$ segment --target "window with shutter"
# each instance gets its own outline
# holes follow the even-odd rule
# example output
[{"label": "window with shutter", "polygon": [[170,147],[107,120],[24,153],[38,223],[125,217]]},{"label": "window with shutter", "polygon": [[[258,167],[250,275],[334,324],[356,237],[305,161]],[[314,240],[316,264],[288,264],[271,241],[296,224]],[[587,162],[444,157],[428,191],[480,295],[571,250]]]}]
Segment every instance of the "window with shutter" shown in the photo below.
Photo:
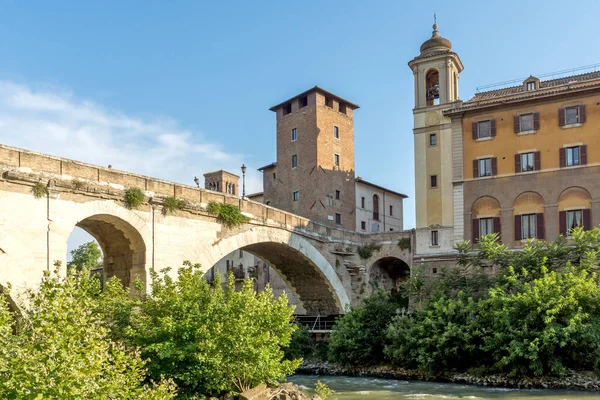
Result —
[{"label": "window with shutter", "polygon": [[566,213],[566,231],[570,236],[570,233],[573,229],[584,226],[583,221],[583,210],[567,210]]},{"label": "window with shutter", "polygon": [[520,216],[521,220],[521,239],[537,238],[537,214],[526,214]]},{"label": "window with shutter", "polygon": [[491,172],[492,176],[496,176],[498,172],[497,171],[497,159],[496,157],[492,157],[491,160]]},{"label": "window with shutter", "polygon": [[492,167],[494,158],[484,158],[486,159],[481,159],[477,160],[478,162],[478,168],[477,166],[478,173],[479,174],[475,176],[481,177],[492,176],[493,174],[493,169]]},{"label": "window with shutter", "polygon": [[562,235],[566,235],[567,233],[567,222],[566,211],[560,211],[559,214],[559,233]]},{"label": "window with shutter", "polygon": [[537,171],[541,170],[541,152],[539,151],[535,152],[534,153],[534,169]]},{"label": "window with shutter", "polygon": [[534,118],[532,113],[528,114],[520,115],[520,128],[519,132],[522,132],[533,131],[534,127],[534,122],[533,124]]},{"label": "window with shutter", "polygon": [[581,145],[580,147],[579,145],[580,161],[580,165],[586,165],[587,163],[587,145]]},{"label": "window with shutter", "polygon": [[591,210],[589,209],[583,209],[583,226],[585,230],[590,230],[592,229],[591,218]]},{"label": "window with shutter", "polygon": [[479,239],[483,238],[484,236],[489,235],[495,233],[494,228],[494,218],[480,218],[479,221]]},{"label": "window with shutter", "polygon": [[540,129],[540,116],[538,112],[534,112],[536,113],[533,113],[533,129],[536,131]]},{"label": "window with shutter", "polygon": [[585,123],[587,119],[586,112],[586,106],[584,105],[580,105],[579,108],[579,123],[583,124],[584,123]]},{"label": "window with shutter", "polygon": [[520,156],[520,160],[521,170],[518,172],[527,172],[534,171],[535,169],[535,165],[534,154],[535,153],[532,152],[528,153],[521,153]]},{"label": "window with shutter", "polygon": [[570,125],[579,123],[579,119],[580,107],[578,106],[574,106],[572,107],[568,107],[564,109],[565,111],[565,125]]},{"label": "window with shutter", "polygon": [[545,237],[544,213],[539,213],[537,214],[536,215],[536,222],[537,224],[536,229],[537,227],[536,238],[539,239],[544,239]]},{"label": "window with shutter", "polygon": [[521,173],[521,155],[519,154],[515,154],[515,158],[514,156],[515,162],[515,173]]},{"label": "window with shutter", "polygon": [[477,243],[478,242],[480,237],[479,228],[479,219],[473,219],[472,222],[472,241],[473,243]]},{"label": "window with shutter", "polygon": [[566,167],[566,149],[564,148],[560,148],[559,151],[559,160],[560,166],[561,168]]},{"label": "window with shutter", "polygon": [[496,127],[495,120],[491,120],[481,121],[473,124],[473,139],[480,139],[489,138],[495,136],[496,132]]},{"label": "window with shutter", "polygon": [[493,232],[498,235],[498,240],[501,241],[501,221],[499,217],[494,217],[493,220]]},{"label": "window with shutter", "polygon": [[520,241],[522,238],[521,221],[521,217],[520,215],[516,215],[514,218],[514,231],[515,241]]},{"label": "window with shutter", "polygon": [[558,110],[558,114],[559,126],[563,126],[566,124],[565,119],[565,110],[566,109],[562,108]]},{"label": "window with shutter", "polygon": [[576,146],[574,147],[569,147],[565,148],[566,158],[566,166],[576,166],[581,164],[580,150],[580,146]]}]

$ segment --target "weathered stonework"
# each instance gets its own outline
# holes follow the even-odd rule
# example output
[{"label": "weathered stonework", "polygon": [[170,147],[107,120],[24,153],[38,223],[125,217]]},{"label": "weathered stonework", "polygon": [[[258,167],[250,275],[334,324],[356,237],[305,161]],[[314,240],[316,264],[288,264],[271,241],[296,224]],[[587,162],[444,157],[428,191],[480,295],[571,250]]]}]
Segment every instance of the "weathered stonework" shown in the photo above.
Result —
[{"label": "weathered stonework", "polygon": [[[411,255],[396,245],[399,238],[409,236],[412,232],[397,232],[375,235],[367,235],[348,230],[332,228],[275,208],[229,195],[156,179],[0,145],[0,287],[9,283],[14,287],[13,296],[18,296],[20,289],[38,284],[44,272],[53,270],[55,261],[61,261],[60,274],[66,274],[67,241],[75,226],[81,227],[97,239],[105,255],[105,274],[116,277],[129,286],[137,276],[147,283],[150,268],[174,267],[170,272],[174,277],[184,260],[201,264],[204,272],[234,250],[243,249],[265,260],[282,275],[309,314],[342,314],[350,304],[358,304],[366,294],[353,292],[352,264],[366,269],[371,268],[378,258],[362,261],[356,254],[356,248],[366,243],[382,243],[382,252],[411,266]],[[224,228],[206,209],[210,201],[232,203],[251,219],[249,223],[234,229]],[[146,200],[138,209],[128,209],[124,203],[125,190],[132,187],[143,189]],[[172,195],[188,201],[188,207],[166,215],[162,213],[163,199]],[[30,189],[38,182],[47,185],[49,194],[46,198],[36,199]]]}]

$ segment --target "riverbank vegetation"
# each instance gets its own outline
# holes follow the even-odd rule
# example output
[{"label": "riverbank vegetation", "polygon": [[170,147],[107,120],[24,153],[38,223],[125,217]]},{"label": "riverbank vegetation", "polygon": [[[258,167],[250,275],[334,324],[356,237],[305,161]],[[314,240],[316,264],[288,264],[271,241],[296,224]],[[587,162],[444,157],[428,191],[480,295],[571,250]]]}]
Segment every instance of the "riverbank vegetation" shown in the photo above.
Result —
[{"label": "riverbank vegetation", "polygon": [[274,300],[270,289],[255,294],[251,281],[244,282],[240,291],[235,291],[235,279],[230,274],[224,286],[217,274],[213,285],[207,282],[197,265],[186,263],[174,276],[169,269],[151,273],[151,295],[144,295],[139,281],[137,290],[130,292],[115,278],[109,280],[103,289],[97,275],[91,276],[85,268],[79,271],[74,268],[65,280],[49,273],[44,277],[40,290],[27,293],[28,308],[21,313],[9,309],[7,299],[0,295],[0,397],[18,399],[58,398],[63,399],[166,399],[173,398],[198,399],[210,396],[219,397],[237,393],[262,383],[283,379],[298,367],[300,360],[283,360],[283,349],[287,347],[295,327],[291,322],[293,309],[284,295]]},{"label": "riverbank vegetation", "polygon": [[[393,307],[391,298],[378,293],[362,307],[355,309],[338,320],[330,336],[328,360],[347,365],[386,364],[420,370],[432,375],[454,372],[467,372],[479,376],[502,374],[510,377],[561,376],[573,370],[600,371],[600,289],[596,275],[600,252],[600,230],[582,231],[574,230],[568,242],[564,237],[555,242],[529,241],[522,251],[510,251],[493,235],[485,238],[473,248],[469,242],[459,246],[459,263],[457,267],[443,269],[434,280],[416,269],[403,286],[404,293],[413,300],[414,308],[411,312]],[[365,342],[364,332],[372,332],[372,343]]]}]

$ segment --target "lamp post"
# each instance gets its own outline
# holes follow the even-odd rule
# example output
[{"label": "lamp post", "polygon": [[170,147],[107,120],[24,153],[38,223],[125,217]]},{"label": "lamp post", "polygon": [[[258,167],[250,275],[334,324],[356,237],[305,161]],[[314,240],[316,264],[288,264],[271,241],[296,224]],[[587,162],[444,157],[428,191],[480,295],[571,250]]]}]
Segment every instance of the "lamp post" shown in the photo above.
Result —
[{"label": "lamp post", "polygon": [[246,198],[245,197],[245,180],[246,166],[243,164],[241,167],[242,172],[243,176],[243,186],[242,199]]}]

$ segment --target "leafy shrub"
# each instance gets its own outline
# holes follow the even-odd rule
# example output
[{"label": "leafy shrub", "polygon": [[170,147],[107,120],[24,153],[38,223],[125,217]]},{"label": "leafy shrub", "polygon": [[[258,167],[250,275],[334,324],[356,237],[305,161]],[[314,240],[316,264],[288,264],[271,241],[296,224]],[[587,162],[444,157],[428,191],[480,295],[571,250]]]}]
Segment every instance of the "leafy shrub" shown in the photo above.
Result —
[{"label": "leafy shrub", "polygon": [[369,259],[373,254],[376,251],[380,251],[381,247],[382,246],[371,243],[372,244],[366,244],[357,248],[357,252],[360,258],[363,260]]},{"label": "leafy shrub", "polygon": [[242,214],[239,208],[233,205],[225,203],[210,202],[208,205],[208,210],[210,214],[216,216],[217,221],[222,224],[229,228],[237,227],[245,223],[249,222],[250,219]]},{"label": "leafy shrub", "polygon": [[45,274],[38,292],[28,294],[30,307],[21,319],[9,311],[4,296],[0,296],[0,397],[7,399],[40,399],[44,398],[67,399],[167,399],[175,396],[173,385],[168,383],[151,386],[144,385],[145,375],[145,366],[137,350],[127,347],[119,341],[111,339],[107,322],[100,311],[103,298],[98,279],[90,278],[88,271],[84,270],[79,274],[71,275],[64,280]]},{"label": "leafy shrub", "polygon": [[181,199],[174,197],[168,197],[164,199],[163,208],[163,214],[165,215],[168,213],[172,213],[177,210],[181,210],[187,206],[187,201],[183,199]]},{"label": "leafy shrub", "polygon": [[47,186],[40,182],[37,182],[32,188],[31,190],[33,195],[36,199],[39,199],[48,195],[48,190]]},{"label": "leafy shrub", "polygon": [[410,253],[411,249],[411,241],[410,237],[406,237],[404,238],[400,238],[397,243],[398,247],[402,250],[409,250]]},{"label": "leafy shrub", "polygon": [[[468,369],[489,373],[505,373],[517,377],[528,377],[548,374],[561,375],[572,369],[587,369],[600,370],[600,288],[595,274],[600,256],[600,230],[585,231],[578,229],[572,232],[573,240],[568,243],[563,239],[553,242],[531,241],[519,252],[509,251],[492,236],[483,239],[473,252],[470,243],[458,246],[460,264],[458,268],[449,269],[436,281],[430,284],[411,282],[410,286],[421,292],[424,286],[429,288],[429,303],[411,316],[396,317],[387,329],[388,344],[384,352],[397,364],[438,372],[450,369]],[[481,272],[492,264],[499,269],[498,277],[492,278]]]},{"label": "leafy shrub", "polygon": [[327,400],[331,395],[335,393],[335,390],[334,390],[330,388],[319,380],[315,383],[315,393],[323,400]]},{"label": "leafy shrub", "polygon": [[473,300],[461,292],[456,299],[443,297],[430,301],[425,310],[414,315],[401,315],[394,317],[387,329],[386,335],[389,342],[385,349],[386,355],[395,363],[406,367],[422,369],[431,373],[462,367],[471,363],[475,360],[477,337],[474,333],[477,329],[476,323],[471,318],[477,306]]},{"label": "leafy shrub", "polygon": [[397,297],[392,297],[382,290],[378,290],[365,300],[364,305],[353,309],[336,321],[329,338],[329,360],[345,364],[368,364],[380,362],[384,359],[384,347],[386,340],[385,331],[386,327],[392,319],[399,311],[401,307],[401,299]]},{"label": "leafy shrub", "polygon": [[284,348],[284,355],[285,359],[289,360],[293,360],[298,359],[309,357],[313,354],[314,348],[314,343],[309,331],[305,326],[299,326],[292,334],[290,342],[287,347]]},{"label": "leafy shrub", "polygon": [[[123,321],[125,326],[118,329],[132,344],[141,348],[143,358],[149,359],[148,375],[151,380],[163,376],[174,379],[183,395],[191,396],[196,395],[219,396],[243,391],[264,382],[284,378],[299,366],[299,360],[283,360],[284,353],[282,349],[288,346],[295,327],[291,322],[293,310],[284,294],[275,300],[269,287],[260,293],[255,293],[252,280],[243,281],[241,290],[236,292],[234,275],[229,274],[224,290],[218,274],[213,285],[208,284],[199,267],[186,263],[179,271],[176,281],[168,275],[168,269],[163,276],[152,270],[151,295],[144,296],[135,307],[136,312],[128,314],[129,321]],[[112,308],[118,311],[128,307],[119,305]]]},{"label": "leafy shrub", "polygon": [[128,208],[135,209],[139,208],[143,203],[145,199],[144,193],[141,189],[137,188],[131,188],[126,190],[125,195],[125,203]]}]

